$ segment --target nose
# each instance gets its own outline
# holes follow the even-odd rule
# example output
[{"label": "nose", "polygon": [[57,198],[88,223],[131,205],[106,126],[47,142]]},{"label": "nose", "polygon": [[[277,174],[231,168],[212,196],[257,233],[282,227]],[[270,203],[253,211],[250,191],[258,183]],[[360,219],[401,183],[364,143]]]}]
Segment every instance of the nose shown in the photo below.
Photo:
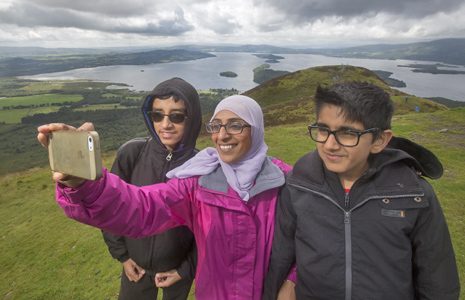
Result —
[{"label": "nose", "polygon": [[229,137],[230,136],[227,132],[224,126],[221,126],[219,131],[218,134],[218,138],[221,139],[225,139]]},{"label": "nose", "polygon": [[167,128],[173,125],[171,121],[170,121],[168,116],[166,115],[165,115],[162,120],[161,122],[161,126],[164,128]]},{"label": "nose", "polygon": [[338,142],[337,142],[335,137],[334,134],[330,134],[328,138],[324,144],[324,147],[327,149],[338,149],[340,146]]}]

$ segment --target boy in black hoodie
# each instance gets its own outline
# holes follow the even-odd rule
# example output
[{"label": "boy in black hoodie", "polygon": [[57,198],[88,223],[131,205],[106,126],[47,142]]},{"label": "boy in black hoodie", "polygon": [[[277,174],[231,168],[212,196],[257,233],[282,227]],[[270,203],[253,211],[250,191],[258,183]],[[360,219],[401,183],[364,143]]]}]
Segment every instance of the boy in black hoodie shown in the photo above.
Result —
[{"label": "boy in black hoodie", "polygon": [[[154,89],[146,98],[142,106],[142,114],[150,134],[149,138],[136,138],[129,141],[120,147],[112,167],[111,172],[118,175],[125,181],[139,186],[143,186],[166,181],[166,173],[172,169],[179,166],[196,154],[195,144],[200,131],[202,118],[198,93],[192,85],[180,78],[172,78],[157,85]],[[158,235],[141,239],[133,239],[104,232],[104,239],[112,256],[123,264],[119,300],[152,300],[157,299],[158,287],[163,287],[163,299],[178,300],[187,299],[195,273],[196,261],[195,243],[192,232],[186,227],[178,227]]]},{"label": "boy in black hoodie", "polygon": [[[311,138],[316,142],[317,151],[308,154],[298,160],[289,176],[277,208],[277,222],[269,273],[266,280],[265,299],[276,299],[276,294],[292,264],[296,263],[298,275],[296,289],[297,299],[346,299],[406,300],[421,299],[458,299],[460,289],[455,258],[446,222],[439,203],[431,186],[419,173],[422,169],[418,162],[404,151],[387,147],[392,138],[391,121],[393,106],[388,94],[378,87],[367,83],[341,83],[327,89],[318,87],[315,97],[317,122],[308,127]],[[435,157],[429,151],[417,145],[422,150],[421,157],[423,164],[434,171]],[[396,140],[396,149],[400,145],[416,145],[406,140]]]}]

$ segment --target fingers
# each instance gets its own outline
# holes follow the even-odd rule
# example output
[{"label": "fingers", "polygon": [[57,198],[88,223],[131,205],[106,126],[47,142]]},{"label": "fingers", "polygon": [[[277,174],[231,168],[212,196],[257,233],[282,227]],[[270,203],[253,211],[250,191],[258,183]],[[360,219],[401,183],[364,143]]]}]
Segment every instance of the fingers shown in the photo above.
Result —
[{"label": "fingers", "polygon": [[79,186],[84,183],[85,179],[57,172],[53,172],[52,177],[52,179],[56,182],[58,182],[68,187],[75,188]]},{"label": "fingers", "polygon": [[132,271],[128,271],[127,273],[126,271],[126,275],[131,282],[137,282],[139,280],[139,276],[137,275],[138,274]]},{"label": "fingers", "polygon": [[136,264],[132,259],[129,259],[123,263],[123,268],[126,275],[130,281],[135,282],[139,281],[145,274],[145,270]]},{"label": "fingers", "polygon": [[135,269],[139,277],[137,278],[140,279],[143,275],[144,277],[145,271],[142,267],[141,267],[136,264],[135,267]]},{"label": "fingers", "polygon": [[94,127],[93,123],[89,122],[86,122],[80,126],[77,130],[80,131],[93,131],[95,130]]},{"label": "fingers", "polygon": [[156,273],[156,274],[154,279],[156,287],[160,288],[165,287],[166,287],[167,282],[166,282],[168,278],[168,273],[164,272],[160,272],[162,273]]},{"label": "fingers", "polygon": [[162,288],[171,286],[177,282],[182,279],[181,277],[176,270],[169,270],[171,271],[156,273],[155,275],[155,279],[154,279],[156,287]]},{"label": "fingers", "polygon": [[43,147],[47,147],[48,145],[48,136],[50,132],[61,130],[76,130],[76,128],[70,125],[69,125],[62,123],[52,123],[48,124],[42,125],[37,128],[38,133],[37,138],[39,142]]},{"label": "fingers", "polygon": [[131,269],[133,270],[129,270],[125,271],[126,275],[130,281],[135,282],[137,282],[144,276],[145,272],[138,272],[134,270],[136,269]]},{"label": "fingers", "polygon": [[281,287],[278,294],[277,300],[294,300],[296,299],[295,288],[295,283],[289,280],[286,280]]}]

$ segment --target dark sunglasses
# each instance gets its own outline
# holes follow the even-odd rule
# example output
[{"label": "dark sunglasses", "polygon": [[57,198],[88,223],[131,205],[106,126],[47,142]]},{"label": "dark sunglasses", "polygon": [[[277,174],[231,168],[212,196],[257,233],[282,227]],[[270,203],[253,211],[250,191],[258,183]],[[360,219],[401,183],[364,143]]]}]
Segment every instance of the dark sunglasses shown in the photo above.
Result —
[{"label": "dark sunglasses", "polygon": [[164,117],[167,116],[170,122],[177,124],[184,122],[184,121],[187,117],[187,115],[183,113],[179,112],[169,113],[171,114],[165,114],[159,111],[148,111],[147,113],[150,117],[153,122],[158,122],[156,123],[163,121]]}]

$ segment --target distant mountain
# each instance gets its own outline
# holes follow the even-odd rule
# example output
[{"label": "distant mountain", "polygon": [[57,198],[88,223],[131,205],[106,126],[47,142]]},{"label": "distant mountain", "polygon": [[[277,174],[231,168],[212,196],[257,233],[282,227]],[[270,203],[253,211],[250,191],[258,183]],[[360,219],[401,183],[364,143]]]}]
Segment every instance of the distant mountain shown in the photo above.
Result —
[{"label": "distant mountain", "polygon": [[[257,53],[266,53],[270,54],[275,53],[299,53],[303,50],[290,49],[292,48],[279,47],[268,45],[207,45],[209,46],[201,45],[185,45],[181,48],[192,50],[210,52],[234,52]],[[176,46],[166,49],[179,48],[179,46]]]},{"label": "distant mountain", "polygon": [[215,55],[204,52],[179,49],[172,50],[155,50],[142,52],[128,53],[114,53],[92,54],[70,54],[50,55],[27,57],[12,57],[0,59],[0,77],[5,76],[20,76],[63,71],[80,68],[87,68],[103,66],[120,65],[144,65],[148,64],[190,60],[212,57]]},{"label": "distant mountain", "polygon": [[189,49],[193,49],[201,51],[216,52],[239,52],[262,53],[289,54],[315,54],[339,57],[368,58],[377,59],[402,59],[426,61],[434,61],[459,65],[465,65],[465,38],[458,38],[454,39],[440,39],[427,42],[423,42],[404,44],[381,44],[344,48],[306,48],[298,49],[272,46],[268,45],[250,45],[208,46],[198,46],[192,45],[183,47]]},{"label": "distant mountain", "polygon": [[96,49],[84,48],[54,48],[32,47],[10,47],[0,46],[0,58],[21,57],[32,57],[43,56],[60,55],[58,56],[67,55],[92,55],[105,53],[118,52],[122,52],[122,50],[118,51],[117,49],[103,48]]},{"label": "distant mountain", "polygon": [[336,49],[324,49],[314,50],[314,53],[342,57],[370,58],[377,59],[402,59],[426,61],[435,61],[459,65],[465,65],[465,38],[461,39],[443,39],[427,42],[423,42],[407,44],[398,44],[388,45],[384,44]]},{"label": "distant mountain", "polygon": [[202,58],[212,56],[211,52],[241,52],[257,54],[316,54],[329,56],[380,59],[404,59],[422,61],[432,61],[465,66],[465,38],[441,39],[426,42],[403,44],[382,44],[343,48],[328,48],[324,49],[310,48],[299,49],[266,45],[182,45],[155,49],[151,47],[102,48],[96,49],[72,48],[0,47],[0,76],[9,76],[28,75],[69,70],[76,68],[123,64],[134,64],[138,65],[178,60],[186,60]]}]

